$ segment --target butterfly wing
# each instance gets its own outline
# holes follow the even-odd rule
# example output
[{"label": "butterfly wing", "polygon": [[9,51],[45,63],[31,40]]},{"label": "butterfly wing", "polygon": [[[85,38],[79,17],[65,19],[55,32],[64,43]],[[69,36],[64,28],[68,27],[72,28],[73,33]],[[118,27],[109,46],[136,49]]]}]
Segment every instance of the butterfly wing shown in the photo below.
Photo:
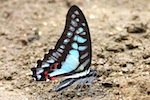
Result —
[{"label": "butterfly wing", "polygon": [[55,91],[60,91],[72,85],[80,85],[78,84],[83,85],[89,85],[93,83],[97,75],[96,71],[92,70],[86,75],[74,78],[68,78],[60,82],[60,83],[55,89]]},{"label": "butterfly wing", "polygon": [[62,35],[58,41],[56,45],[54,50],[50,50],[49,53],[44,56],[44,59],[37,62],[37,66],[36,67],[31,69],[33,73],[33,77],[35,77],[37,81],[38,80],[45,80],[48,78],[54,77],[55,76],[75,74],[76,73],[82,72],[89,69],[91,62],[91,43],[89,30],[87,22],[81,10],[76,6],[73,6],[69,9],[66,20],[66,25],[64,31]]}]

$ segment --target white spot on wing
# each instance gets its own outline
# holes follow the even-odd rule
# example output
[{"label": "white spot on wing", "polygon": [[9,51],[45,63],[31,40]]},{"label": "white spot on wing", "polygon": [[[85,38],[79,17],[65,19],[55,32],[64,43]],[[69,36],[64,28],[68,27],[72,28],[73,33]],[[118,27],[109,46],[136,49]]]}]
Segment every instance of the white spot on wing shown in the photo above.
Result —
[{"label": "white spot on wing", "polygon": [[52,63],[56,62],[52,59],[47,60],[48,63]]},{"label": "white spot on wing", "polygon": [[82,23],[83,26],[85,26],[85,23]]},{"label": "white spot on wing", "polygon": [[63,53],[63,50],[59,48],[60,49],[57,49],[58,52]]},{"label": "white spot on wing", "polygon": [[79,22],[79,18],[76,18],[75,21],[78,22]]},{"label": "white spot on wing", "polygon": [[40,80],[41,79],[41,75],[37,75],[37,79]]},{"label": "white spot on wing", "polygon": [[82,33],[79,34],[81,35],[86,35],[86,32],[82,32]]},{"label": "white spot on wing", "polygon": [[74,14],[79,15],[79,12],[77,10],[73,12],[76,13]]},{"label": "white spot on wing", "polygon": [[52,59],[56,61],[57,59],[53,56],[51,56]]},{"label": "white spot on wing", "polygon": [[58,58],[58,55],[54,52],[52,55],[56,58]]},{"label": "white spot on wing", "polygon": [[77,16],[74,14],[72,14],[71,17],[73,19]]},{"label": "white spot on wing", "polygon": [[61,45],[60,48],[64,49],[66,47],[63,45]]},{"label": "white spot on wing", "polygon": [[74,35],[73,34],[72,32],[68,32],[67,35],[68,38],[70,38]]},{"label": "white spot on wing", "polygon": [[75,30],[75,28],[71,26],[69,28],[70,31],[74,32]]},{"label": "white spot on wing", "polygon": [[78,25],[76,21],[72,20],[71,21],[72,26],[77,27],[77,25]]},{"label": "white spot on wing", "polygon": [[49,64],[48,63],[44,63],[42,66],[42,68],[49,67]]},{"label": "white spot on wing", "polygon": [[36,75],[40,74],[45,70],[42,68],[37,68],[36,73]]},{"label": "white spot on wing", "polygon": [[65,39],[64,42],[64,44],[67,44],[70,40],[69,39]]},{"label": "white spot on wing", "polygon": [[60,56],[62,55],[60,53],[56,51],[56,53],[59,57]]}]

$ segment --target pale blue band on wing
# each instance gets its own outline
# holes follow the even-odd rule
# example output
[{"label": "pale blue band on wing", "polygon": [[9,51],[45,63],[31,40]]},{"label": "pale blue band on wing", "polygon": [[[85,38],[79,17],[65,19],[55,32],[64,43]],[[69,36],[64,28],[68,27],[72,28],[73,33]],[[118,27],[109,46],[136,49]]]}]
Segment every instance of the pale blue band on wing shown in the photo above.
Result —
[{"label": "pale blue band on wing", "polygon": [[79,43],[84,43],[88,40],[78,35],[75,35],[74,37],[74,41],[77,41]]},{"label": "pale blue band on wing", "polygon": [[79,63],[79,52],[76,50],[70,50],[69,55],[68,54],[64,63],[63,61],[63,65],[62,63],[61,69],[60,69],[53,70],[55,71],[49,74],[51,78],[52,77],[58,75],[67,73],[72,71],[78,67]]}]

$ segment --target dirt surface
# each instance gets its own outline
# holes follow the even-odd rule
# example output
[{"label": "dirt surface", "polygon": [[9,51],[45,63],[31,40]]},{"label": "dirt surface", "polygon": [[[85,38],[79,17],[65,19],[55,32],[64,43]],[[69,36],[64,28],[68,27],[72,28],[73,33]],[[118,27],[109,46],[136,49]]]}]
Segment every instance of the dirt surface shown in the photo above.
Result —
[{"label": "dirt surface", "polygon": [[[0,100],[73,100],[141,100],[150,100],[150,0],[80,0],[13,0],[0,0],[0,72]],[[60,82],[59,81],[47,82],[37,82],[32,80],[30,68],[33,67],[37,60],[43,57],[43,56],[50,48],[54,48],[57,40],[62,33],[64,28],[66,15],[69,8],[74,4],[78,5],[81,8],[85,15],[88,22],[91,34],[93,55],[92,62],[92,68],[97,70],[98,74],[97,82],[93,84],[89,87],[84,86],[80,88],[81,87],[71,87],[60,92],[55,92],[51,89]]]}]

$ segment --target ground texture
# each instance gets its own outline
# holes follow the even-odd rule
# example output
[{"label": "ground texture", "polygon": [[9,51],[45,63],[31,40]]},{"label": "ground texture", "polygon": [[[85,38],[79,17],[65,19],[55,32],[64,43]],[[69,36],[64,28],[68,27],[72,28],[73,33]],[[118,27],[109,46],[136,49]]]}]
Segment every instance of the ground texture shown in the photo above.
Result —
[{"label": "ground texture", "polygon": [[[0,0],[0,100],[70,100],[131,100],[150,100],[150,0],[81,0]],[[33,67],[37,60],[43,57],[43,56],[50,48],[54,48],[54,46],[62,33],[64,28],[66,14],[71,5],[75,4],[81,8],[85,15],[87,19],[91,33],[93,54],[92,63],[91,67],[97,70],[98,75],[97,82],[93,84],[89,87],[84,86],[80,88],[81,87],[71,87],[60,92],[56,92],[52,91],[52,88],[57,85],[60,81],[46,82],[36,82],[32,80],[30,68]]]}]

